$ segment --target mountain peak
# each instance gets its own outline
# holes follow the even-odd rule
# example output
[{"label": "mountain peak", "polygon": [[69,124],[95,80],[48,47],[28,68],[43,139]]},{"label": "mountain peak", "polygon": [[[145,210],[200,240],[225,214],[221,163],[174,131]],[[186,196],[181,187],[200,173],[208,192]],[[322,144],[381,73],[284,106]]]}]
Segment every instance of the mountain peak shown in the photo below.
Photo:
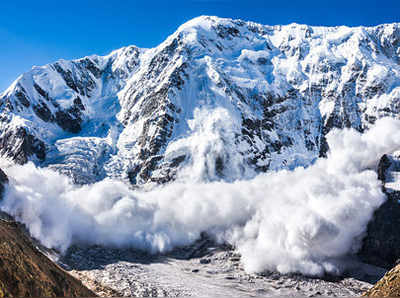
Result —
[{"label": "mountain peak", "polygon": [[[373,27],[315,27],[304,25],[266,26],[255,23],[209,16],[201,16],[187,22],[159,46],[148,50],[130,46],[114,51],[106,56],[91,56],[71,61],[59,61],[33,70],[22,76],[1,97],[0,114],[0,155],[21,163],[31,160],[40,165],[58,170],[71,176],[80,183],[89,183],[107,177],[129,179],[132,183],[163,182],[178,178],[178,173],[197,179],[214,180],[233,180],[253,176],[258,172],[309,165],[315,158],[326,153],[325,134],[335,127],[351,127],[361,131],[365,130],[379,118],[386,116],[395,117],[400,111],[397,102],[400,97],[400,41],[397,23]],[[196,171],[186,172],[182,169],[195,165]]]},{"label": "mountain peak", "polygon": [[212,25],[217,24],[227,24],[235,22],[240,20],[235,20],[228,18],[221,18],[216,16],[202,15],[201,15],[190,20],[181,25],[178,29],[178,31],[180,31],[191,28],[199,28],[199,27],[207,29],[208,28]]}]

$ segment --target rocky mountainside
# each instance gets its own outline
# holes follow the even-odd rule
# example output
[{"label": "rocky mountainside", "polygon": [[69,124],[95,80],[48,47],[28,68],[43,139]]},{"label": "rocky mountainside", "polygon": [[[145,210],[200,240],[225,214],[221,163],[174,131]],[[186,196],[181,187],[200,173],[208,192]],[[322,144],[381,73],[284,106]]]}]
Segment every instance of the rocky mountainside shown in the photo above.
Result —
[{"label": "rocky mountainside", "polygon": [[391,154],[385,154],[381,159],[378,166],[378,174],[379,178],[383,183],[382,187],[387,198],[386,202],[375,211],[373,219],[368,223],[367,234],[363,241],[363,245],[359,253],[362,260],[368,263],[388,269],[392,269],[400,260],[400,231],[398,227],[400,223],[400,183],[400,151],[396,151]]},{"label": "rocky mountainside", "polygon": [[[25,227],[21,224],[15,222],[13,218],[0,210],[0,297],[72,297],[93,297],[97,294],[85,287],[80,281],[67,273],[46,256],[44,254],[54,255],[54,251],[48,250],[37,241],[31,237]],[[0,168],[0,201],[2,200],[9,181],[5,173]],[[100,295],[105,294],[109,296],[115,295],[115,292],[105,287],[95,284],[90,287]]]},{"label": "rocky mountainside", "polygon": [[[108,177],[130,180],[132,184],[161,183],[178,178],[210,181],[223,179],[228,181],[255,176],[259,172],[308,165],[327,151],[324,135],[334,127],[352,127],[360,131],[368,128],[378,118],[385,116],[398,117],[400,108],[400,24],[389,24],[372,27],[313,27],[304,25],[268,26],[243,21],[204,16],[188,21],[156,48],[142,49],[132,46],[120,49],[106,56],[91,56],[72,61],[61,60],[45,66],[37,67],[19,77],[0,97],[0,154],[22,165],[30,160],[41,166],[49,167],[72,176],[77,183],[89,183]],[[189,165],[192,171],[184,170]]]},{"label": "rocky mountainside", "polygon": [[29,238],[21,231],[21,227],[17,224],[0,220],[0,297],[24,297],[29,296],[40,297],[95,297],[94,293],[81,284],[81,282],[71,276],[51,261],[36,249]]},{"label": "rocky mountainside", "polygon": [[[17,223],[8,215],[0,211],[0,297],[25,297],[29,296],[60,297],[92,297],[97,296],[76,279],[68,274],[38,250],[34,240],[29,236],[22,225]],[[0,169],[0,201],[3,197],[3,193],[8,182],[6,174]]]}]

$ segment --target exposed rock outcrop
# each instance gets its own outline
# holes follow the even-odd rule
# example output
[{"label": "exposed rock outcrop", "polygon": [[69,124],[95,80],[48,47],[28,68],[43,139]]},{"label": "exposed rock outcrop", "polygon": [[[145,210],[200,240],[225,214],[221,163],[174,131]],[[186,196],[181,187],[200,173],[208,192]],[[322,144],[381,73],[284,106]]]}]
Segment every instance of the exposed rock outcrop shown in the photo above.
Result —
[{"label": "exposed rock outcrop", "polygon": [[7,176],[1,168],[0,169],[0,200],[1,200],[4,194],[6,186],[7,185],[9,181]]},{"label": "exposed rock outcrop", "polygon": [[400,188],[398,184],[400,181],[397,176],[400,174],[400,151],[390,155],[384,155],[381,159],[378,166],[378,176],[382,181],[382,187],[387,197],[387,201],[378,209],[375,211],[374,216],[368,225],[367,234],[363,241],[363,245],[359,253],[360,256],[365,262],[389,269],[393,268],[398,260],[400,260]]}]

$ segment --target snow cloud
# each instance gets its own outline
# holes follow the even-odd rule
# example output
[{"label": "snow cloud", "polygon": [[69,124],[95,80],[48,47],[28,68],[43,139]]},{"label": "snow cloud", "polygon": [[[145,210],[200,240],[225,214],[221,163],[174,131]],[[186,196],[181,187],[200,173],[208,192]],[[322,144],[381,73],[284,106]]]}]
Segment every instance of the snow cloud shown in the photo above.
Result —
[{"label": "snow cloud", "polygon": [[204,230],[221,241],[226,241],[234,245],[242,255],[242,260],[248,272],[259,272],[265,270],[277,270],[282,273],[295,272],[312,275],[338,272],[337,259],[358,249],[360,240],[373,213],[385,200],[375,169],[381,155],[400,148],[400,122],[392,119],[380,119],[374,127],[364,134],[351,130],[333,130],[327,137],[330,148],[327,158],[318,160],[307,168],[300,168],[259,175],[252,179],[232,182],[196,182],[180,181],[145,192],[134,190],[122,182],[107,179],[91,185],[81,186],[73,185],[68,178],[52,171],[35,167],[32,163],[21,166],[12,166],[5,169],[10,179],[10,184],[5,198],[0,206],[2,210],[11,214],[26,225],[33,236],[41,240],[45,246],[66,250],[72,243],[102,244],[123,247],[134,247],[154,252],[164,252],[177,246],[189,244],[198,238]]}]

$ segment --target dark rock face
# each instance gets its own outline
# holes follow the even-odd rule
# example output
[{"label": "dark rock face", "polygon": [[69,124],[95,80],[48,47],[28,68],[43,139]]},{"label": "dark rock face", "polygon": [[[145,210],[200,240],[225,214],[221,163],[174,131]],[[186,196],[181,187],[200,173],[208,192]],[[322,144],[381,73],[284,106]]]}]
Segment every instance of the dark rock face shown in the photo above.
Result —
[{"label": "dark rock face", "polygon": [[87,58],[86,58],[81,61],[81,64],[93,74],[96,78],[100,78],[102,76],[103,72],[103,71],[96,66],[94,62]]},{"label": "dark rock face", "polygon": [[[88,73],[84,72],[80,72],[80,76],[76,76],[70,69],[64,69],[60,63],[56,63],[52,65],[56,70],[62,77],[66,83],[67,86],[76,92],[83,96],[90,95],[90,92],[95,88],[96,84],[92,77]],[[88,67],[88,70],[96,76],[102,75],[100,74],[98,69],[97,71],[93,63],[87,63],[88,59],[84,59],[82,63],[81,61],[83,67]],[[74,66],[79,69],[81,65],[76,63]]]},{"label": "dark rock face", "polygon": [[0,171],[0,200],[1,200],[4,194],[6,185],[7,185],[9,181],[7,176],[1,168]]},{"label": "dark rock face", "polygon": [[400,198],[400,192],[387,194],[388,199],[375,213],[372,221],[368,224],[367,235],[364,239],[362,248],[359,253],[359,255],[364,262],[389,269],[393,267],[400,258],[400,231],[399,227],[400,223],[400,206],[399,202]]},{"label": "dark rock face", "polygon": [[51,112],[47,106],[44,104],[43,103],[33,106],[33,109],[37,116],[41,119],[46,122],[52,121],[53,119],[52,113]]},{"label": "dark rock face", "polygon": [[[2,200],[5,194],[6,187],[9,181],[7,176],[1,168],[0,170],[0,201]],[[13,219],[11,216],[6,213],[2,211],[0,211],[0,220],[2,219],[8,221],[12,221]],[[1,298],[1,294],[0,296]]]},{"label": "dark rock face", "polygon": [[[390,157],[386,154],[382,156],[379,162],[378,167],[377,174],[378,172],[378,179],[385,183],[386,179],[386,173],[391,166],[392,164]],[[384,185],[383,186],[384,188]]]},{"label": "dark rock face", "polygon": [[3,156],[6,156],[14,161],[19,164],[23,164],[28,161],[29,157],[34,156],[40,160],[44,160],[46,156],[46,148],[45,144],[34,136],[28,133],[25,128],[21,127],[14,131],[10,131],[3,135],[0,139],[0,151]]},{"label": "dark rock face", "polygon": [[378,168],[378,175],[383,183],[383,190],[387,196],[387,200],[379,209],[375,211],[373,219],[368,225],[366,238],[364,238],[362,247],[359,253],[360,258],[365,262],[389,269],[391,269],[400,259],[400,192],[387,187],[387,183],[391,174],[391,171],[396,170],[398,165],[396,159],[389,155],[384,155],[381,159]]},{"label": "dark rock face", "polygon": [[56,113],[56,118],[55,116],[56,123],[66,131],[73,133],[77,133],[81,131],[81,124],[82,120],[79,118],[74,118],[70,113],[63,111],[59,111],[57,112]]},{"label": "dark rock face", "polygon": [[19,86],[18,85],[18,89],[17,89],[15,94],[17,98],[22,105],[26,107],[29,107],[30,105],[30,103],[27,97],[25,92],[26,92],[23,87]]}]

